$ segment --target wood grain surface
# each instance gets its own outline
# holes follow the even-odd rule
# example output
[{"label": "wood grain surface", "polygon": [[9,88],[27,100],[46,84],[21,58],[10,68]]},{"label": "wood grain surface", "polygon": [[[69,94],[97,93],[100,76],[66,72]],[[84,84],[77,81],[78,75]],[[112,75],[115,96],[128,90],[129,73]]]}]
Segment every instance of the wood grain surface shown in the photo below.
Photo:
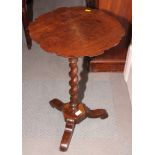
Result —
[{"label": "wood grain surface", "polygon": [[87,11],[85,7],[62,7],[64,8],[59,8],[54,11],[44,14],[38,17],[35,21],[30,24],[29,29],[31,38],[37,42],[44,50],[48,52],[55,53],[58,55],[65,57],[74,57],[91,56],[89,57],[96,56],[102,54],[105,50],[110,48],[116,46],[124,35],[124,30],[120,23],[113,17],[109,15],[103,11],[95,9],[90,9],[92,10]]},{"label": "wood grain surface", "polygon": [[99,0],[99,9],[107,12],[113,16],[115,16],[119,21],[121,23],[125,30],[125,35],[121,41],[116,47],[112,48],[109,50],[105,51],[105,53],[100,55],[96,57],[91,58],[90,65],[90,71],[93,72],[123,72],[126,60],[127,50],[128,52],[128,47],[131,42],[132,30],[132,0]]}]

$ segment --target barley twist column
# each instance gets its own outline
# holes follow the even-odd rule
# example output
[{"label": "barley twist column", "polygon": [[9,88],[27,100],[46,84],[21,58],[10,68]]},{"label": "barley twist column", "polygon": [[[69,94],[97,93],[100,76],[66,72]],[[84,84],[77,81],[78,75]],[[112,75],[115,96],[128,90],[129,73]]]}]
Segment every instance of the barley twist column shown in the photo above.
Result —
[{"label": "barley twist column", "polygon": [[78,71],[77,62],[78,62],[78,58],[69,58],[69,66],[71,70],[70,69],[69,75],[71,79],[69,82],[69,84],[71,87],[69,91],[70,97],[70,105],[71,105],[73,110],[75,111],[76,109],[77,104],[78,90],[78,74],[77,76]]}]

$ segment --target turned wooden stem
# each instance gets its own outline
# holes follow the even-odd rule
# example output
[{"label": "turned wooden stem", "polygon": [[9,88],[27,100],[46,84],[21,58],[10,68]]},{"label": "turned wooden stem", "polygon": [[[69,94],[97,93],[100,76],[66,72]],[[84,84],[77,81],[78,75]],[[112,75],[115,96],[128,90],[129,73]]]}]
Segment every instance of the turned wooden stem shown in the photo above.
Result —
[{"label": "turned wooden stem", "polygon": [[77,105],[78,89],[78,74],[77,76],[78,71],[77,62],[78,62],[78,58],[69,58],[69,66],[71,70],[70,69],[69,75],[71,79],[69,82],[69,84],[71,87],[69,91],[70,97],[70,104],[72,107],[73,110],[74,108],[74,111]]}]

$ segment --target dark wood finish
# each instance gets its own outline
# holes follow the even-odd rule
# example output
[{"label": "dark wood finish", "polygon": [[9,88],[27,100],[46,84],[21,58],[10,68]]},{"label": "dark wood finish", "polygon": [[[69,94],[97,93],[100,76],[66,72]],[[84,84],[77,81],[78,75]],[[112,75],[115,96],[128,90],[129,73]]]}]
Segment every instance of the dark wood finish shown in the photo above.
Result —
[{"label": "dark wood finish", "polygon": [[[33,0],[29,0],[25,1],[27,0],[22,0],[22,19],[24,31],[27,45],[28,49],[31,49],[32,45],[32,41],[30,37],[28,28],[29,22],[28,13],[27,15],[28,9],[27,11],[28,7],[27,9],[27,3],[31,3],[32,4],[31,7],[31,15],[32,13],[31,17],[32,16],[31,18],[33,18]],[[93,8],[97,8],[99,7],[98,4],[99,4],[98,1],[100,0],[86,0],[86,6],[89,7]],[[33,19],[29,20],[32,21],[32,20]]]},{"label": "dark wood finish", "polygon": [[127,47],[123,47],[121,42],[119,45],[107,51],[105,51],[105,53],[99,56],[95,57],[92,60],[91,58],[90,65],[90,71],[97,72],[122,72],[124,70],[124,66],[126,61]]},{"label": "dark wood finish", "polygon": [[60,111],[64,110],[63,109],[64,103],[58,99],[52,99],[54,100],[50,101],[50,105],[54,108],[55,108]]},{"label": "dark wood finish", "polygon": [[69,90],[70,98],[70,102],[68,103],[64,103],[58,99],[54,99],[50,101],[50,105],[58,110],[63,112],[64,118],[66,122],[66,126],[65,129],[60,145],[60,150],[63,151],[67,151],[68,148],[73,134],[74,129],[76,124],[79,123],[85,119],[86,117],[91,118],[99,118],[104,119],[108,117],[108,114],[106,110],[105,109],[101,109],[91,110],[84,104],[77,101],[78,91],[78,75],[77,77],[78,69],[77,64],[78,58],[69,58],[69,65],[71,69],[71,70],[69,74],[71,78],[70,82],[69,83],[71,87],[70,92]]},{"label": "dark wood finish", "polygon": [[[64,133],[62,137],[62,139],[60,145],[60,150],[63,151],[67,151],[68,148],[74,131],[75,125],[79,123],[84,120],[84,119],[88,117],[89,118],[99,118],[104,119],[108,117],[108,114],[106,110],[105,109],[101,109],[91,110],[84,104],[82,103],[78,103],[75,111],[70,104],[71,103],[63,103],[63,105],[62,106],[62,102],[57,99],[54,99],[50,101],[50,105],[54,108],[55,108],[63,112],[64,118],[66,122],[66,125]],[[79,114],[77,113],[80,112]]]},{"label": "dark wood finish", "polygon": [[[27,0],[22,0],[22,20],[25,36],[28,49],[31,49],[32,45],[32,41],[29,34],[28,26],[30,21],[32,21],[33,15],[33,0],[29,0],[25,1]],[[89,7],[93,8],[97,8],[99,7],[98,4],[99,4],[98,1],[100,0],[86,0],[86,6]],[[27,11],[28,12],[29,11],[27,5],[27,3],[31,3],[32,4],[31,7],[30,11],[31,13],[31,20],[29,20],[28,15]]]},{"label": "dark wood finish", "polygon": [[132,11],[132,0],[119,0],[115,1],[105,0],[99,0],[99,9],[106,11],[113,16],[115,16],[120,22],[123,26],[125,30],[125,36],[119,44],[114,48],[109,50],[103,54],[99,56],[92,58],[90,62],[90,71],[97,72],[120,72],[124,71],[125,61],[126,63],[126,58],[128,47],[130,43],[131,39],[131,33]]},{"label": "dark wood finish", "polygon": [[[73,7],[69,8],[63,7],[65,8],[59,8],[52,12],[47,13],[37,18],[34,22],[30,24],[29,29],[31,38],[37,42],[44,50],[48,52],[55,53],[60,56],[67,57],[79,57],[88,56],[93,57],[102,54],[105,50],[117,45],[120,41],[124,34],[124,30],[119,22],[113,17],[104,12],[99,10],[93,9],[89,12],[85,11],[86,7]],[[100,37],[97,35],[100,34]]]},{"label": "dark wood finish", "polygon": [[[69,75],[71,79],[69,83],[71,87],[69,91],[70,96],[70,100],[68,103],[64,103],[58,99],[54,99],[50,101],[50,105],[60,111],[62,111],[66,125],[64,133],[61,140],[60,149],[61,151],[65,151],[68,149],[73,133],[75,126],[86,118],[99,118],[104,119],[108,117],[108,115],[105,109],[101,109],[91,110],[84,104],[78,101],[78,68],[77,64],[78,60],[78,57],[87,56],[95,56],[101,54],[105,50],[117,45],[123,36],[124,35],[124,31],[122,27],[118,21],[113,17],[102,11],[96,10],[97,9],[91,10],[87,9],[84,7],[74,7],[68,8],[60,8],[52,12],[47,13],[37,18],[34,22],[30,24],[29,28],[32,39],[39,43],[42,48],[46,51],[52,53],[68,58],[70,70]],[[98,33],[100,33],[102,37],[98,37]]]},{"label": "dark wood finish", "polygon": [[76,110],[77,103],[78,91],[78,75],[77,77],[78,70],[77,63],[78,59],[76,58],[69,58],[69,66],[71,70],[70,69],[69,75],[71,79],[69,82],[69,84],[71,87],[69,91],[70,97],[70,103],[72,107],[73,111]]},{"label": "dark wood finish", "polygon": [[32,43],[32,41],[30,37],[28,27],[29,23],[29,19],[28,18],[26,4],[26,0],[22,0],[22,18],[23,26],[25,34],[25,36],[27,44],[28,49],[31,49]]},{"label": "dark wood finish", "polygon": [[91,110],[87,107],[86,106],[87,113],[87,117],[90,118],[99,118],[104,119],[108,117],[108,114],[106,110],[105,109],[101,109]]},{"label": "dark wood finish", "polygon": [[90,110],[85,104],[77,102],[78,90],[78,75],[77,77],[78,69],[77,65],[78,59],[79,58],[69,58],[69,65],[71,70],[69,73],[71,79],[69,83],[71,87],[70,92],[69,90],[70,98],[70,102],[65,104],[66,103],[64,103],[58,99],[54,99],[50,101],[50,105],[58,110],[63,112],[64,118],[66,122],[66,126],[65,129],[60,145],[60,150],[63,151],[67,151],[68,148],[71,140],[74,129],[76,124],[79,123],[87,117],[90,118],[99,118],[104,119],[108,117],[106,110],[102,109]]},{"label": "dark wood finish", "polygon": [[106,10],[115,14],[116,15],[121,17],[127,19],[127,21],[131,22],[132,18],[132,0],[119,0],[115,1],[105,0],[99,0],[99,8],[105,10]]},{"label": "dark wood finish", "polygon": [[94,9],[99,8],[99,0],[86,0],[86,6],[91,8]]},{"label": "dark wood finish", "polygon": [[66,151],[68,148],[73,134],[75,126],[75,123],[71,121],[67,121],[66,124],[65,130],[63,135],[62,138],[60,145],[60,150],[62,151]]}]

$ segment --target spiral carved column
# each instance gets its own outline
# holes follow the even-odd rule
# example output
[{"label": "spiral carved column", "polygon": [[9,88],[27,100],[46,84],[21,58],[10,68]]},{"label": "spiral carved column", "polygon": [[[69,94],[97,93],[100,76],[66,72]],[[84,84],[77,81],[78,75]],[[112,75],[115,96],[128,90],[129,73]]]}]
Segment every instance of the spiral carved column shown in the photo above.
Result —
[{"label": "spiral carved column", "polygon": [[77,105],[78,89],[78,74],[77,76],[78,72],[78,68],[77,66],[78,58],[69,58],[69,66],[71,70],[70,69],[69,75],[71,79],[69,82],[69,84],[71,87],[69,91],[70,97],[70,105],[71,105],[73,110],[75,110]]}]

